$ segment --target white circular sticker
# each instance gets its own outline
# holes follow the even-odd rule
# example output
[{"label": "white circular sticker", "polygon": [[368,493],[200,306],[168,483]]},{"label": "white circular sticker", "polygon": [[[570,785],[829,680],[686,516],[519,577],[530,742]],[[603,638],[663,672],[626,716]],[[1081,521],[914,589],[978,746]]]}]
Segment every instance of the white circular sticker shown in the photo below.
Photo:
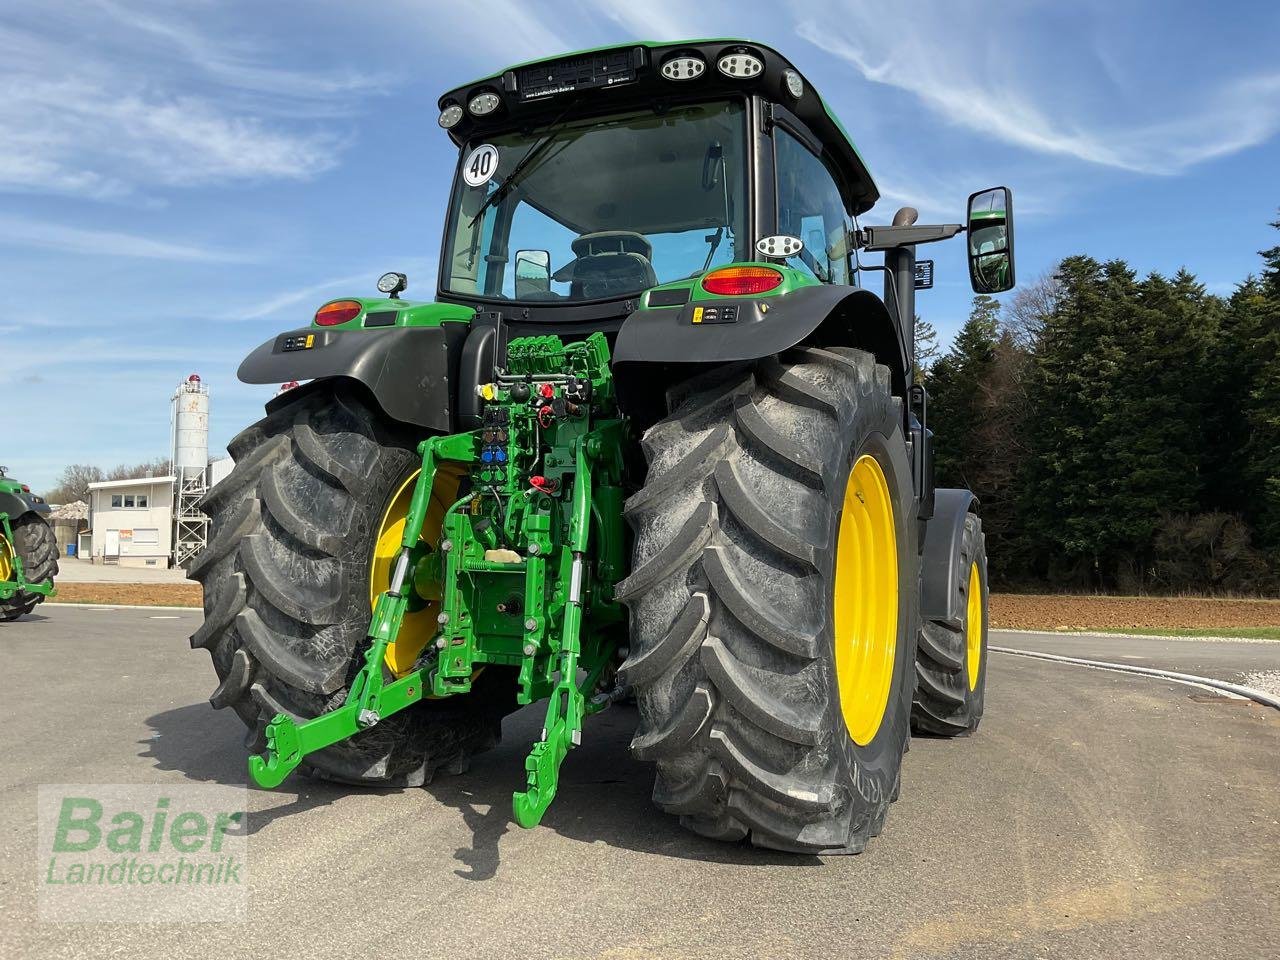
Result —
[{"label": "white circular sticker", "polygon": [[465,183],[472,187],[478,187],[488,182],[497,171],[499,154],[497,148],[490,144],[482,144],[470,152],[467,156],[463,166],[463,176]]}]

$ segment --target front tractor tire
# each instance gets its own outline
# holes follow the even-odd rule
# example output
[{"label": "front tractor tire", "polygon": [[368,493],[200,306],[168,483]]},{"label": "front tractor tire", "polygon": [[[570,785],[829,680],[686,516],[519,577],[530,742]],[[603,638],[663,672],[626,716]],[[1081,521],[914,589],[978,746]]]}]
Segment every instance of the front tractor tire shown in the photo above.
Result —
[{"label": "front tractor tire", "polygon": [[899,794],[901,761],[908,743],[917,611],[916,526],[900,399],[892,395],[889,370],[864,351],[836,348],[802,350],[693,381],[668,395],[669,414],[642,438],[649,467],[646,485],[625,506],[636,536],[632,573],[617,589],[631,611],[631,647],[622,674],[636,691],[641,721],[631,752],[656,764],[655,803],[700,835],[789,851],[815,853],[859,852],[882,828],[889,803]]},{"label": "front tractor tire", "polygon": [[[420,466],[413,437],[383,417],[357,388],[329,381],[289,393],[269,407],[267,416],[238,435],[228,446],[237,466],[201,503],[212,522],[208,547],[192,561],[188,575],[203,585],[205,621],[191,638],[191,647],[208,649],[219,681],[209,700],[215,708],[232,708],[250,729],[245,744],[255,753],[265,748],[265,726],[278,712],[306,720],[344,703],[349,682],[362,663],[373,597],[387,584],[370,584],[388,539],[397,540],[393,512]],[[471,695],[423,703],[388,718],[356,736],[309,756],[303,770],[343,782],[421,785],[439,768],[461,770],[470,755],[498,743],[502,715],[515,704],[501,671],[479,678]]]},{"label": "front tractor tire", "polygon": [[977,730],[984,708],[988,641],[988,596],[985,540],[979,516],[971,512],[966,515],[955,582],[950,586],[955,598],[956,618],[923,620],[917,647],[917,687],[912,716],[912,727],[920,732],[943,737],[965,736]]},{"label": "front tractor tire", "polygon": [[[12,544],[5,540],[2,528],[0,528],[0,578],[7,579],[12,576],[14,556],[21,559],[25,580],[30,584],[39,584],[54,578],[58,573],[58,549],[55,535],[49,524],[39,514],[27,513],[10,521],[13,537]],[[36,593],[19,592],[0,602],[0,622],[11,621],[32,612],[37,605],[45,600],[45,595]]]}]

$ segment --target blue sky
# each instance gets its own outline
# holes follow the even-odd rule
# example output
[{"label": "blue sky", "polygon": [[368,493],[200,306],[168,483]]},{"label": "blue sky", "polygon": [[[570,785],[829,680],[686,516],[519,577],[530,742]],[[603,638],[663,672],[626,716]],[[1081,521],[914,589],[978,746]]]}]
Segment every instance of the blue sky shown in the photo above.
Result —
[{"label": "blue sky", "polygon": [[[1268,225],[1280,204],[1280,6],[1272,2],[1197,4],[1186,2],[870,2],[560,2],[492,0],[461,4],[391,0],[377,3],[54,0],[0,5],[0,315],[0,390],[7,401],[0,462],[37,488],[49,486],[67,462],[114,464],[166,455],[169,395],[180,379],[197,370],[212,388],[212,450],[257,418],[272,389],[236,383],[234,370],[245,353],[277,331],[308,322],[316,306],[339,293],[372,293],[375,278],[389,268],[409,273],[411,297],[432,295],[441,215],[456,154],[434,120],[440,92],[516,61],[637,37],[755,36],[789,55],[841,115],[878,181],[885,199],[864,222],[887,222],[899,204],[919,206],[923,219],[957,220],[969,191],[1001,182],[1015,189],[1020,277],[1031,278],[1072,252],[1125,257],[1140,271],[1191,268],[1213,292],[1228,293],[1278,238]],[[936,289],[920,296],[919,309],[948,339],[967,315],[969,295],[960,242],[935,246]]]}]

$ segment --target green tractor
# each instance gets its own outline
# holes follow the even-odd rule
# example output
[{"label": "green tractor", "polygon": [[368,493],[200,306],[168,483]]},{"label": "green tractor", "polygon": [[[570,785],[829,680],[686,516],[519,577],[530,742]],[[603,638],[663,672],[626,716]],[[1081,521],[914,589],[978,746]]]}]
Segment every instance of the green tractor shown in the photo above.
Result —
[{"label": "green tractor", "polygon": [[[219,682],[210,699],[247,723],[251,780],[273,788],[294,770],[346,783],[420,785],[498,742],[504,715],[544,699],[547,717],[512,805],[522,827],[537,824],[557,792],[560,767],[593,713],[633,699],[639,714],[631,754],[655,765],[654,801],[700,835],[801,853],[858,852],[882,828],[912,728],[952,736],[976,729],[984,700],[987,591],[982,529],[968,490],[934,490],[925,392],[911,381],[915,289],[932,274],[915,247],[963,233],[965,224],[922,226],[907,208],[888,227],[858,224],[879,195],[861,157],[829,108],[790,61],[757,42],[634,43],[516,66],[444,94],[438,123],[458,151],[433,303],[406,299],[403,273],[380,278],[379,296],[328,301],[309,326],[275,335],[244,360],[238,376],[247,383],[305,382],[268,402],[265,417],[231,441],[236,468],[202,503],[212,522],[209,544],[189,570],[204,586],[205,620],[191,643],[210,652]],[[969,207],[1004,230],[984,232],[975,289],[997,293],[1013,286],[1010,192],[1002,187],[973,195]],[[883,299],[862,284],[872,270],[883,274]]]},{"label": "green tractor", "polygon": [[0,467],[0,622],[14,620],[30,612],[54,592],[53,578],[58,574],[57,545],[53,531],[45,518],[52,508],[40,497],[32,493],[29,486],[8,478],[6,467]]}]

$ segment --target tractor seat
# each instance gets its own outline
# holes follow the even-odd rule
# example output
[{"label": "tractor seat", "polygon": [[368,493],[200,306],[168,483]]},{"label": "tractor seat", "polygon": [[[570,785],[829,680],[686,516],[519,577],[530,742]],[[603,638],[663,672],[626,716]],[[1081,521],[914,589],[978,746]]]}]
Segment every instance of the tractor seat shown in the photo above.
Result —
[{"label": "tractor seat", "polygon": [[647,258],[635,253],[596,254],[576,261],[571,291],[574,298],[599,299],[639,292],[656,285],[657,281],[653,268]]},{"label": "tractor seat", "polygon": [[580,258],[593,255],[612,253],[635,253],[648,260],[652,255],[652,245],[644,235],[634,231],[601,231],[583,234],[572,241],[571,247],[575,255]]},{"label": "tractor seat", "polygon": [[642,234],[628,231],[603,231],[581,235],[571,243],[576,258],[557,272],[554,280],[571,282],[571,297],[577,299],[601,299],[639,292],[657,284],[657,279],[651,263],[652,245]]}]

